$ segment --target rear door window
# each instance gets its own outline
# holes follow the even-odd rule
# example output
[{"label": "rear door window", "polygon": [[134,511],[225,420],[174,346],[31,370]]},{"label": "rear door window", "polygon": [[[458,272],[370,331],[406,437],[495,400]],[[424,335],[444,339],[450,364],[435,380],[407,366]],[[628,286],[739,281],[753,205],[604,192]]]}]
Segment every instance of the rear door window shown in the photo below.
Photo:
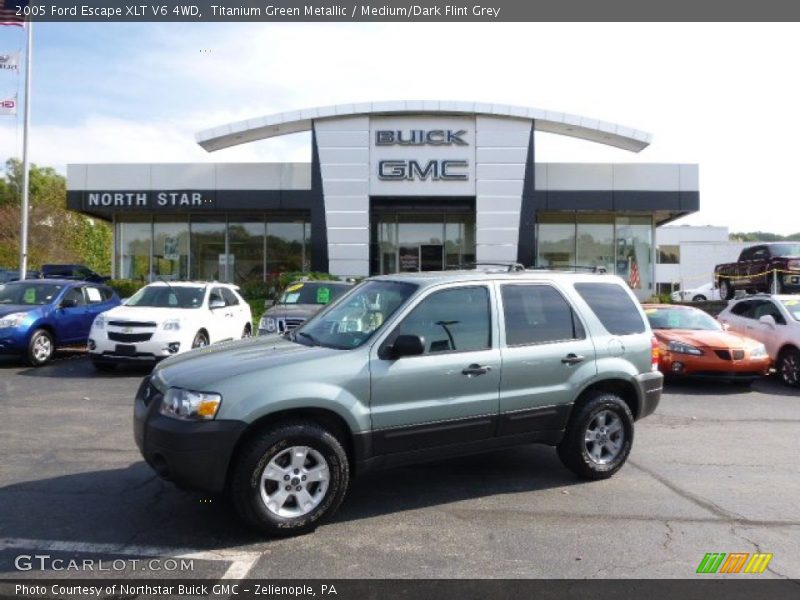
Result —
[{"label": "rear door window", "polygon": [[239,305],[239,301],[234,293],[228,288],[221,288],[223,297],[225,301],[228,306],[234,306]]},{"label": "rear door window", "polygon": [[506,345],[512,346],[544,343],[585,338],[585,332],[572,308],[559,292],[549,285],[522,285],[502,285],[501,291],[505,321]]},{"label": "rear door window", "polygon": [[638,308],[625,289],[614,283],[575,283],[575,289],[592,310],[608,332],[614,335],[626,335],[642,333],[647,330]]},{"label": "rear door window", "polygon": [[104,299],[100,289],[94,286],[88,286],[84,288],[85,298],[89,304],[93,304],[102,303]]}]

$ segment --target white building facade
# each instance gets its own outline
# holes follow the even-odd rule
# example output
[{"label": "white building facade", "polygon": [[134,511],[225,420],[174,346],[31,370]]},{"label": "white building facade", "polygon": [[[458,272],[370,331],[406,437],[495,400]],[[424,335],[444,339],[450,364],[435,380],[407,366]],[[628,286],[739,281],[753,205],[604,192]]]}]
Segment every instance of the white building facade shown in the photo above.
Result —
[{"label": "white building facade", "polygon": [[252,279],[264,279],[284,270],[316,270],[347,276],[448,269],[479,262],[519,262],[527,266],[559,267],[603,266],[625,278],[643,299],[655,292],[655,227],[699,209],[698,166],[678,164],[551,164],[535,162],[536,132],[556,133],[639,152],[650,144],[650,134],[581,117],[513,106],[437,101],[433,102],[388,102],[333,106],[268,116],[200,132],[196,141],[208,151],[301,131],[312,132],[312,163],[260,164],[256,163],[68,165],[68,207],[115,223],[114,276],[129,278],[218,279],[240,283]]}]

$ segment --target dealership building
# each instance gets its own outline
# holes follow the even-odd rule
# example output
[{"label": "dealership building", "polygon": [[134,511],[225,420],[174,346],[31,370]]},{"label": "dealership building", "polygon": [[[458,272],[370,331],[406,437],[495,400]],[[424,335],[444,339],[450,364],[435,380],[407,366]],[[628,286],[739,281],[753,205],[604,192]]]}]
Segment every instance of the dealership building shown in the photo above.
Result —
[{"label": "dealership building", "polygon": [[348,276],[450,269],[476,262],[513,262],[542,267],[603,266],[626,279],[642,299],[654,293],[655,227],[699,209],[698,167],[690,164],[633,164],[537,163],[536,142],[540,132],[567,136],[640,153],[652,141],[649,134],[622,126],[567,114],[506,105],[437,101],[407,101],[328,106],[255,118],[199,132],[196,141],[209,152],[268,138],[305,131],[311,131],[311,163],[72,164],[68,166],[68,207],[114,223],[113,275],[118,278],[213,279],[242,283],[288,270],[313,270]]}]

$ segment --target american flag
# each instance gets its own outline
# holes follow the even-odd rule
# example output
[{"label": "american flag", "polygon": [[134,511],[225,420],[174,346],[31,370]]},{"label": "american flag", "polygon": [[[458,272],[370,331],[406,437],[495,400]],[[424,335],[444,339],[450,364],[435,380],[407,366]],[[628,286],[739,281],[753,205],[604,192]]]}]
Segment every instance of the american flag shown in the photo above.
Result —
[{"label": "american flag", "polygon": [[634,257],[632,260],[629,277],[629,286],[633,289],[641,289],[641,283],[639,270],[638,263]]},{"label": "american flag", "polygon": [[16,14],[23,8],[27,7],[29,3],[29,0],[0,0],[0,25],[11,26],[17,26],[24,27],[25,18]]}]

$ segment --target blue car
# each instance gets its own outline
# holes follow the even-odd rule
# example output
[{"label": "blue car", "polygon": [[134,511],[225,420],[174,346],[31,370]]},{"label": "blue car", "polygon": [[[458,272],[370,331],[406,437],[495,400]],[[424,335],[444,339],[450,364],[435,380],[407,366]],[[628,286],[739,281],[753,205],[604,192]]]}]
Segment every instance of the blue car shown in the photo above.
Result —
[{"label": "blue car", "polygon": [[120,299],[112,289],[104,285],[78,281],[54,279],[14,281],[0,285],[0,354],[12,354],[24,357],[31,366],[42,366],[51,359],[57,347],[81,345],[86,344],[91,326],[97,315],[120,304]]}]

